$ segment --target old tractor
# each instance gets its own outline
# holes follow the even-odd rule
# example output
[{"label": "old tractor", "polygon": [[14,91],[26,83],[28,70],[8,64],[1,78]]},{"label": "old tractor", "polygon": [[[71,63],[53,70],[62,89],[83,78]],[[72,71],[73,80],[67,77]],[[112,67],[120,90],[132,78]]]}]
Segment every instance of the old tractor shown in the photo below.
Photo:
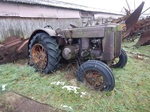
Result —
[{"label": "old tractor", "polygon": [[[127,12],[127,15],[123,16],[123,17],[113,21],[110,23],[104,23],[103,25],[99,25],[82,27],[77,27],[71,24],[72,28],[62,30],[59,28],[54,31],[50,25],[48,25],[44,28],[38,29],[34,31],[31,35],[29,39],[25,39],[16,37],[11,37],[7,38],[4,42],[0,43],[0,64],[2,64],[15,61],[17,59],[29,57],[29,65],[33,66],[37,71],[43,72],[47,74],[56,71],[60,64],[67,63],[76,62],[78,66],[78,70],[76,72],[76,76],[77,80],[84,83],[88,86],[93,89],[104,91],[112,91],[115,85],[115,81],[114,76],[110,68],[111,67],[118,68],[116,67],[122,68],[126,65],[127,61],[127,55],[125,51],[121,49],[121,45],[122,39],[127,38],[140,33],[141,37],[136,45],[138,46],[146,44],[149,44],[150,36],[149,29],[150,23],[150,19],[148,16],[146,19],[138,20],[144,5],[143,1],[140,6],[132,13]],[[124,34],[122,32],[122,26],[126,26]],[[126,22],[122,25],[118,25],[118,23],[122,23],[122,21]]]},{"label": "old tractor", "polygon": [[[122,33],[122,29],[120,25],[114,24],[104,24],[106,25],[102,25],[83,27],[76,27],[63,30],[59,28],[55,30],[51,29],[49,24],[49,26],[48,27],[40,29],[35,30],[32,34],[29,40],[28,46],[29,60],[29,65],[33,66],[37,71],[43,72],[47,74],[56,71],[59,66],[61,62],[69,63],[74,61],[78,63],[79,66],[76,75],[77,80],[84,83],[89,87],[93,89],[104,91],[112,91],[115,85],[115,81],[114,76],[109,66],[114,67],[119,67],[121,68],[125,66],[127,62],[127,57],[126,53],[121,47]],[[117,60],[116,62],[114,61]]]},{"label": "old tractor", "polygon": [[[115,83],[114,75],[109,67],[118,68],[116,67],[122,68],[126,65],[127,61],[127,55],[125,51],[121,47],[122,38],[127,37],[134,31],[136,31],[132,29],[137,29],[139,28],[134,28],[140,15],[143,8],[144,2],[131,14],[126,16],[121,19],[117,20],[117,22],[109,23],[105,23],[101,25],[78,27],[71,25],[72,28],[62,30],[59,28],[55,30],[49,25],[43,28],[35,30],[31,35],[29,39],[26,39],[14,37],[10,37],[0,44],[0,64],[11,62],[15,61],[16,59],[29,57],[29,65],[33,66],[37,71],[43,72],[47,74],[56,71],[59,66],[64,63],[72,63],[76,62],[76,65],[78,65],[78,69],[76,72],[76,76],[77,80],[84,83],[89,87],[93,89],[104,91],[110,91],[114,89]],[[123,34],[122,28],[123,30],[122,25],[118,25],[118,22],[121,20],[125,21],[126,30]],[[144,22],[137,22],[141,25]]]}]

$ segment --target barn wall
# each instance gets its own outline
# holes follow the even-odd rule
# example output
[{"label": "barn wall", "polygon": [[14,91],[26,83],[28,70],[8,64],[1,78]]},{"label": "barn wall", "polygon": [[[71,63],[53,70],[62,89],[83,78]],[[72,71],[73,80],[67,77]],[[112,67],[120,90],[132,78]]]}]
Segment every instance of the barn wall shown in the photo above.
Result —
[{"label": "barn wall", "polygon": [[10,3],[0,2],[0,16],[8,17],[12,16],[10,17],[21,17],[38,18],[80,18],[80,15],[78,10],[74,10],[61,8],[43,6],[39,5],[22,4],[16,3]]},{"label": "barn wall", "polygon": [[0,17],[0,41],[2,41],[6,38],[10,36],[15,36],[13,35],[25,38],[28,38],[34,30],[38,28],[42,28],[47,25],[51,25],[53,28],[54,29],[58,28],[65,29],[70,27],[70,23],[75,25],[80,26],[81,22],[80,24],[79,19],[52,19],[36,18],[19,18],[15,17],[17,18]]},{"label": "barn wall", "polygon": [[28,38],[34,30],[38,28],[42,28],[47,25],[50,25],[55,29],[59,27],[59,28],[64,29],[68,28],[71,26],[68,24],[73,24],[79,26],[82,24],[79,22],[80,16],[79,11],[77,10],[66,9],[62,8],[50,7],[38,5],[23,4],[17,3],[0,2],[0,41],[2,41],[6,38],[10,36],[17,36],[21,37]]}]

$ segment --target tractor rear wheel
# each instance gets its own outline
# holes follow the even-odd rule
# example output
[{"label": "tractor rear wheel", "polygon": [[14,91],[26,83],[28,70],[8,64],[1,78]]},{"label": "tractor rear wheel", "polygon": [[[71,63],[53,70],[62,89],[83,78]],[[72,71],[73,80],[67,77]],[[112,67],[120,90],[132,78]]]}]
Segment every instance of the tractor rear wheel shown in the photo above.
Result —
[{"label": "tractor rear wheel", "polygon": [[54,38],[50,37],[48,34],[44,33],[40,33],[36,34],[30,41],[29,44],[29,50],[28,48],[29,54],[29,64],[33,66],[34,66],[34,68],[38,71],[44,72],[48,74],[49,73],[53,72],[58,68],[61,57],[60,55],[61,51],[60,52],[59,46]]},{"label": "tractor rear wheel", "polygon": [[82,82],[91,89],[93,89],[103,91],[109,91],[113,90],[113,89],[115,85],[115,80],[112,72],[108,66],[102,62],[100,61],[92,60],[88,60],[90,61],[87,61],[82,64],[81,65],[78,70],[76,74],[77,80]]}]

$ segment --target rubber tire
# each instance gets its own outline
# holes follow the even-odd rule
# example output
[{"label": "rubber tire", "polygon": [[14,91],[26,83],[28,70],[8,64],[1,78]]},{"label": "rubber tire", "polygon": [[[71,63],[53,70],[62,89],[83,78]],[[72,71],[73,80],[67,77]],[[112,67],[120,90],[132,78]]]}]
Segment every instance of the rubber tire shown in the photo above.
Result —
[{"label": "rubber tire", "polygon": [[[31,57],[31,50],[34,45],[34,44],[38,43],[43,45],[46,50],[47,55],[48,59],[47,64],[45,68],[46,69],[40,70],[41,71],[46,73],[46,74],[54,72],[59,66],[60,61],[61,57],[60,52],[61,54],[60,48],[59,50],[59,45],[57,44],[56,39],[49,36],[48,34],[44,33],[40,33],[36,34],[30,41],[29,46],[28,52],[29,50],[29,61]],[[34,63],[29,62],[29,64],[34,66]],[[39,71],[37,68],[34,68],[38,71]]]},{"label": "rubber tire", "polygon": [[115,63],[117,64],[110,66],[113,68],[123,68],[127,63],[128,58],[126,53],[122,48],[121,50],[121,56],[120,54],[119,59],[118,63]]},{"label": "rubber tire", "polygon": [[115,85],[115,79],[113,74],[110,68],[104,63],[100,61],[94,60],[91,60],[87,61],[82,64],[81,65],[78,69],[76,73],[76,77],[78,81],[83,82],[84,80],[84,76],[86,71],[91,70],[95,70],[101,73],[104,78],[105,82],[104,87],[101,91],[112,91],[114,89]]}]

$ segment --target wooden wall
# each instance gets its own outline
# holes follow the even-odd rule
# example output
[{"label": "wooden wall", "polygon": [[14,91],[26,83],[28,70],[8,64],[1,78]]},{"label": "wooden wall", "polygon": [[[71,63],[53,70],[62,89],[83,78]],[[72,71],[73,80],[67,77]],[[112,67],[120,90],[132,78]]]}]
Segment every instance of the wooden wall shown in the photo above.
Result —
[{"label": "wooden wall", "polygon": [[35,19],[27,18],[13,18],[9,17],[9,18],[4,17],[0,17],[0,41],[2,41],[6,38],[10,36],[17,36],[25,38],[28,38],[34,30],[38,28],[42,28],[47,25],[51,25],[53,28],[54,29],[58,28],[65,29],[70,27],[70,23],[75,25],[80,26],[81,22],[80,24],[79,19],[50,19],[38,18],[40,19],[33,18]]},{"label": "wooden wall", "polygon": [[35,5],[27,4],[16,3],[2,2],[0,0],[0,41],[2,41],[6,38],[10,36],[17,36],[25,38],[28,38],[34,30],[38,28],[42,28],[47,25],[51,25],[54,29],[58,28],[65,29],[70,27],[70,24],[73,24],[78,26],[82,24],[79,22],[80,16],[79,12],[78,10],[74,10],[61,8],[51,7],[39,5]]}]

